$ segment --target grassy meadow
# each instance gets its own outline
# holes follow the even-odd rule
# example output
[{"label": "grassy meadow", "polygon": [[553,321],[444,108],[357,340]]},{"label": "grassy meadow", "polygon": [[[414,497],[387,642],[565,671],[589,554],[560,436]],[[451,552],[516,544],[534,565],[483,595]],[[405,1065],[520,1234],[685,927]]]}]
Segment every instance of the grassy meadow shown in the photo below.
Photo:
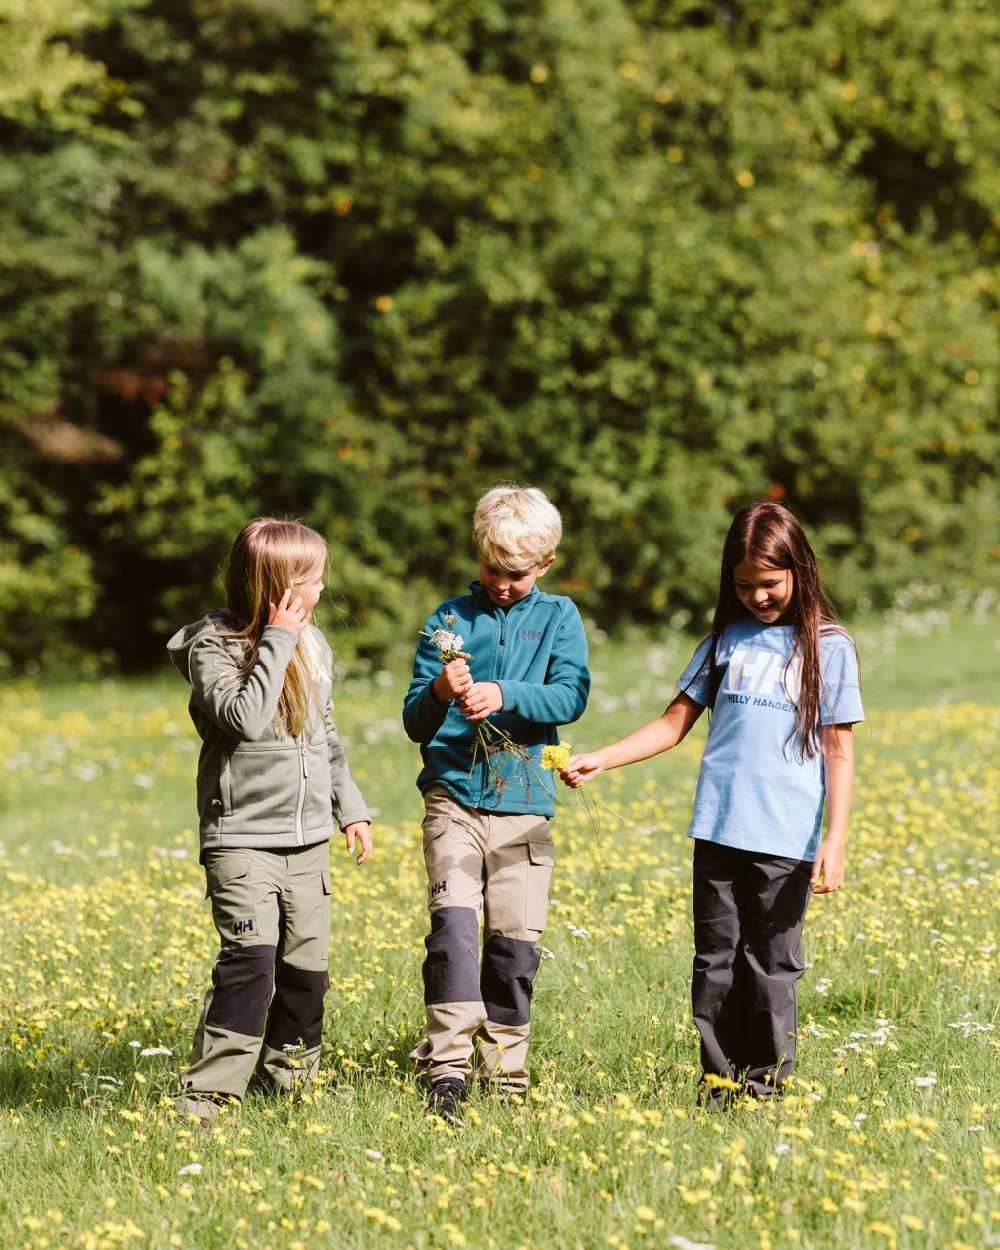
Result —
[{"label": "grassy meadow", "polygon": [[[710,1115],[696,1108],[697,1047],[688,1007],[690,956],[688,817],[705,725],[671,755],[597,780],[602,815],[596,827],[577,795],[565,792],[555,826],[558,863],[534,1006],[533,1089],[522,1106],[474,1093],[461,1129],[428,1120],[405,1055],[420,1036],[425,887],[419,841],[418,755],[398,723],[405,671],[347,674],[338,689],[337,717],[358,779],[377,814],[375,858],[360,870],[335,846],[333,939],[323,1078],[314,1090],[280,1103],[254,1094],[207,1132],[178,1120],[169,1109],[216,949],[192,820],[196,743],[180,678],[6,687],[0,698],[0,1247],[257,1249],[464,1247],[509,1250],[848,1248],[966,1250],[1000,1244],[1000,1048],[997,885],[1000,794],[1000,651],[995,610],[932,601],[858,622],[868,722],[857,731],[858,776],[846,891],[813,901],[806,923],[807,974],[801,984],[798,1079],[782,1106]],[[596,746],[660,712],[691,650],[691,638],[665,631],[663,638],[594,643],[592,705],[565,736],[577,746]]]}]

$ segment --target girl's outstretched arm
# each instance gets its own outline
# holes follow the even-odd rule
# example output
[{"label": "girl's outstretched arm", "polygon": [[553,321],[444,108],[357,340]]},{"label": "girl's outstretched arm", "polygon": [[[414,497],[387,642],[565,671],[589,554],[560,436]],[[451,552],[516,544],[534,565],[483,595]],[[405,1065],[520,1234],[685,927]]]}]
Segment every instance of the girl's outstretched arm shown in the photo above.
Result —
[{"label": "girl's outstretched arm", "polygon": [[560,773],[562,780],[573,788],[578,788],[603,771],[637,762],[659,754],[677,745],[687,734],[705,708],[685,694],[679,694],[658,719],[643,726],[626,737],[598,751],[573,755]]},{"label": "girl's outstretched arm", "polygon": [[826,780],[827,829],[812,869],[812,889],[815,894],[835,892],[843,886],[845,873],[844,856],[854,777],[853,726],[848,724],[822,726],[821,735]]}]

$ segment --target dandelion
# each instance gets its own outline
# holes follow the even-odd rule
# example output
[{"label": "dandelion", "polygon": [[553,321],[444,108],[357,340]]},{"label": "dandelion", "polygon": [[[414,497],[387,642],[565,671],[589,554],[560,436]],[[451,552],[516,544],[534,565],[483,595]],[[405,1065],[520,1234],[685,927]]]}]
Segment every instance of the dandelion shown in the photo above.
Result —
[{"label": "dandelion", "polygon": [[555,745],[547,745],[542,748],[541,764],[544,769],[555,771],[565,768],[573,751],[570,744],[565,742]]},{"label": "dandelion", "polygon": [[931,1088],[935,1086],[937,1082],[937,1077],[933,1074],[916,1077],[914,1082],[917,1088]]},{"label": "dandelion", "polygon": [[735,1092],[741,1091],[743,1087],[737,1082],[727,1077],[714,1073],[706,1073],[703,1078],[703,1084],[712,1089],[717,1089]]},{"label": "dandelion", "polygon": [[203,1164],[196,1162],[192,1162],[180,1168],[178,1174],[181,1176],[200,1175],[203,1170]]}]

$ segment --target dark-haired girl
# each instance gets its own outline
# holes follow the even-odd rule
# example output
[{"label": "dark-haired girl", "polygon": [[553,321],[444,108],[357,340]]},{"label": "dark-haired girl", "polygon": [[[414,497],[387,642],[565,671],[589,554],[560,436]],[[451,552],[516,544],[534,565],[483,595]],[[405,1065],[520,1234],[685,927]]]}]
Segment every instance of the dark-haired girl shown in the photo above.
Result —
[{"label": "dark-haired girl", "polygon": [[[853,777],[852,725],[863,720],[856,647],[839,624],[819,584],[816,558],[796,517],[778,503],[762,502],[745,507],[733,520],[724,545],[718,600],[711,629],[678,681],[680,692],[660,717],[608,747],[571,757],[561,777],[576,788],[605,770],[641,761],[678,745],[707,706],[712,712],[689,832],[694,841],[693,901],[695,945],[692,986],[694,1020],[701,1036],[702,1096],[719,1099],[738,1089],[756,1098],[776,1098],[793,1070],[796,1035],[796,984],[802,973],[801,928],[810,894],[833,893],[843,887],[845,846]],[[820,840],[824,800],[827,808],[826,834]]]}]

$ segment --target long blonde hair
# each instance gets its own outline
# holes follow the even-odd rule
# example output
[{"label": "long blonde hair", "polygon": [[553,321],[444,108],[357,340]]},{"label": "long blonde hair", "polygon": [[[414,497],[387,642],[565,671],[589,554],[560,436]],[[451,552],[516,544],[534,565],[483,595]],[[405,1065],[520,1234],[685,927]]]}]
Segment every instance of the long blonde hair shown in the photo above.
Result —
[{"label": "long blonde hair", "polygon": [[[239,680],[245,680],[256,663],[260,640],[268,620],[270,603],[278,603],[286,590],[302,582],[320,565],[325,567],[329,554],[326,542],[319,533],[294,521],[260,517],[247,523],[236,538],[230,553],[225,575],[227,608],[231,623],[225,632],[244,643],[244,656],[239,668]],[[301,734],[309,720],[317,694],[301,635],[286,671],[274,723],[276,733],[291,736]]]}]

